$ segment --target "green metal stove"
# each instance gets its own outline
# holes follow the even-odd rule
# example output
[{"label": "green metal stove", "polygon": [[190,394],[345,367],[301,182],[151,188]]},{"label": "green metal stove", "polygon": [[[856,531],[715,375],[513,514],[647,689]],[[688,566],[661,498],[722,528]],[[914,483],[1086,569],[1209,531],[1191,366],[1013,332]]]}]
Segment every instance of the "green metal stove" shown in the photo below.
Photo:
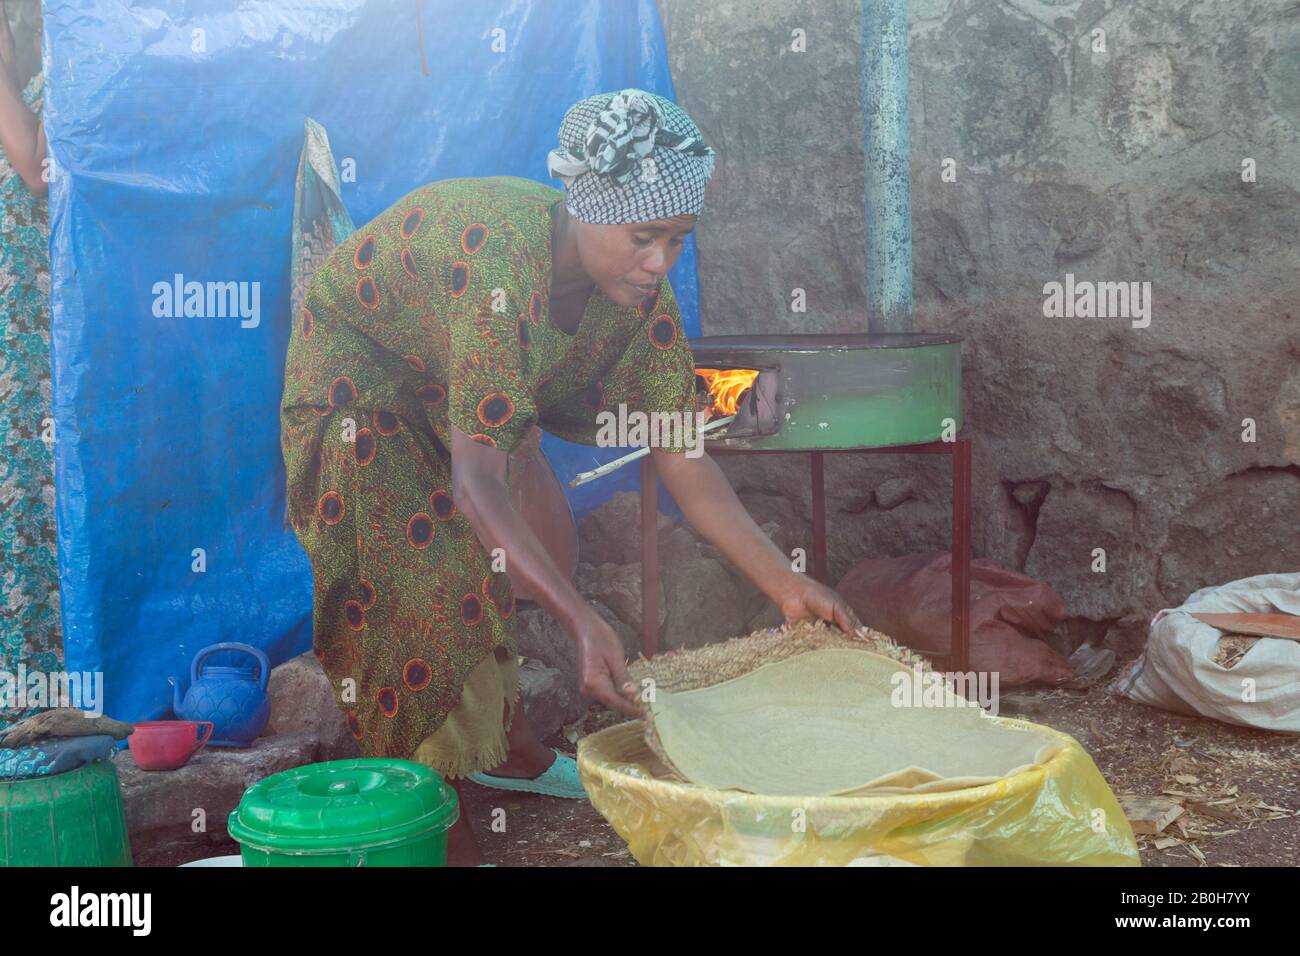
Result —
[{"label": "green metal stove", "polygon": [[697,368],[757,370],[758,376],[740,402],[735,419],[719,436],[707,439],[709,450],[783,450],[858,449],[922,443],[953,436],[962,427],[960,337],[918,333],[824,335],[709,336],[690,340]]}]

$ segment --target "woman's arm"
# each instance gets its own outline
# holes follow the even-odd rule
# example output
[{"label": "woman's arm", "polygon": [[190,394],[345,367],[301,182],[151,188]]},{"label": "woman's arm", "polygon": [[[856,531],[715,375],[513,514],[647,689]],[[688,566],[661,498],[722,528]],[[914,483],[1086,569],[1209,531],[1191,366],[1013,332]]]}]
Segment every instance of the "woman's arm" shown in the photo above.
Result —
[{"label": "woman's arm", "polygon": [[788,621],[815,615],[851,632],[861,626],[850,606],[835,591],[792,569],[789,557],[783,554],[750,517],[716,462],[706,454],[693,458],[655,448],[651,452],[656,469],[691,525],[716,547],[780,608]]},{"label": "woman's arm", "polygon": [[628,681],[624,648],[619,637],[558,568],[538,538],[513,507],[505,483],[508,452],[479,443],[452,426],[452,491],[454,500],[488,551],[498,547],[505,551],[507,572],[513,582],[526,584],[541,606],[557,619],[577,644],[583,693],[634,717],[641,713],[634,701],[635,686]]},{"label": "woman's arm", "polygon": [[43,127],[38,117],[24,103],[21,90],[18,85],[17,68],[12,39],[2,3],[0,5],[0,149],[32,193],[40,198],[47,194],[48,186],[42,175],[42,164],[46,151],[46,142]]}]

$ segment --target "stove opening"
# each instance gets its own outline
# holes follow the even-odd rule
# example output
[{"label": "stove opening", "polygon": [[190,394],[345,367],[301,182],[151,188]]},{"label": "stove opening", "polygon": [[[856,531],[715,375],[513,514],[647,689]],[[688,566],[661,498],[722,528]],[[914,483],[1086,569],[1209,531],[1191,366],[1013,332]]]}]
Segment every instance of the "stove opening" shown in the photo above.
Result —
[{"label": "stove opening", "polygon": [[730,415],[736,416],[734,421],[710,434],[717,438],[775,434],[779,429],[776,387],[778,379],[777,370],[740,367],[696,367],[697,408],[708,412],[710,420]]}]

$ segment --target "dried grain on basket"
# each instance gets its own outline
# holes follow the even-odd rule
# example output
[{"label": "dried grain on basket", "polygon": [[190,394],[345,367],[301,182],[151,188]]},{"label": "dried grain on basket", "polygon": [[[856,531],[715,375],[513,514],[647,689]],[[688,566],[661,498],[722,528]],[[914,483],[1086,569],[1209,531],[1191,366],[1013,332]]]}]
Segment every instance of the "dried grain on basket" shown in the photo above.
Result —
[{"label": "dried grain on basket", "polygon": [[844,647],[868,650],[896,660],[909,667],[920,666],[929,671],[928,661],[896,643],[883,633],[864,627],[851,635],[822,621],[803,620],[789,625],[755,631],[749,635],[697,648],[666,652],[651,659],[642,658],[629,665],[629,676],[639,684],[645,679],[653,680],[657,690],[682,691],[708,686],[743,675],[765,664],[812,650],[837,647]]},{"label": "dried grain on basket", "polygon": [[948,691],[942,706],[899,705],[894,690],[915,671],[929,672],[928,664],[883,634],[864,628],[852,636],[820,622],[801,622],[693,650],[681,651],[634,663],[628,670],[634,681],[654,688],[644,726],[647,745],[680,781],[767,794],[829,795],[871,792],[934,792],[984,784],[1046,760],[1060,745],[1041,734],[983,719],[980,709]]}]

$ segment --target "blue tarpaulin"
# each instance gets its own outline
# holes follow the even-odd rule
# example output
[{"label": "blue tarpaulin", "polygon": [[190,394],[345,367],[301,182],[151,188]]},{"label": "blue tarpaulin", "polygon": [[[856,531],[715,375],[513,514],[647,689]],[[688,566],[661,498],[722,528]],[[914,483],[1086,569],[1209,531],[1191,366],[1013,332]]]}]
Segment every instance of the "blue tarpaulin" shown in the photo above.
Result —
[{"label": "blue tarpaulin", "polygon": [[[152,0],[45,0],[46,127],[55,169],[50,191],[57,507],[67,670],[104,672],[105,711],[127,721],[164,716],[170,708],[169,674],[185,680],[192,655],[211,642],[241,641],[262,647],[276,663],[310,647],[311,571],[306,555],[285,523],[278,412],[288,331],[290,247],[295,177],[306,116],[324,125],[342,171],[342,197],[355,223],[363,224],[420,184],[458,176],[517,175],[551,183],[544,163],[566,106],[591,93],[634,86],[673,96],[655,0]],[[699,331],[694,249],[689,245],[670,277],[690,335]],[[548,440],[545,447],[563,480],[619,453]],[[573,503],[579,515],[636,476],[630,469],[580,490]],[[187,308],[183,292],[192,281],[209,291],[202,304]]]}]

